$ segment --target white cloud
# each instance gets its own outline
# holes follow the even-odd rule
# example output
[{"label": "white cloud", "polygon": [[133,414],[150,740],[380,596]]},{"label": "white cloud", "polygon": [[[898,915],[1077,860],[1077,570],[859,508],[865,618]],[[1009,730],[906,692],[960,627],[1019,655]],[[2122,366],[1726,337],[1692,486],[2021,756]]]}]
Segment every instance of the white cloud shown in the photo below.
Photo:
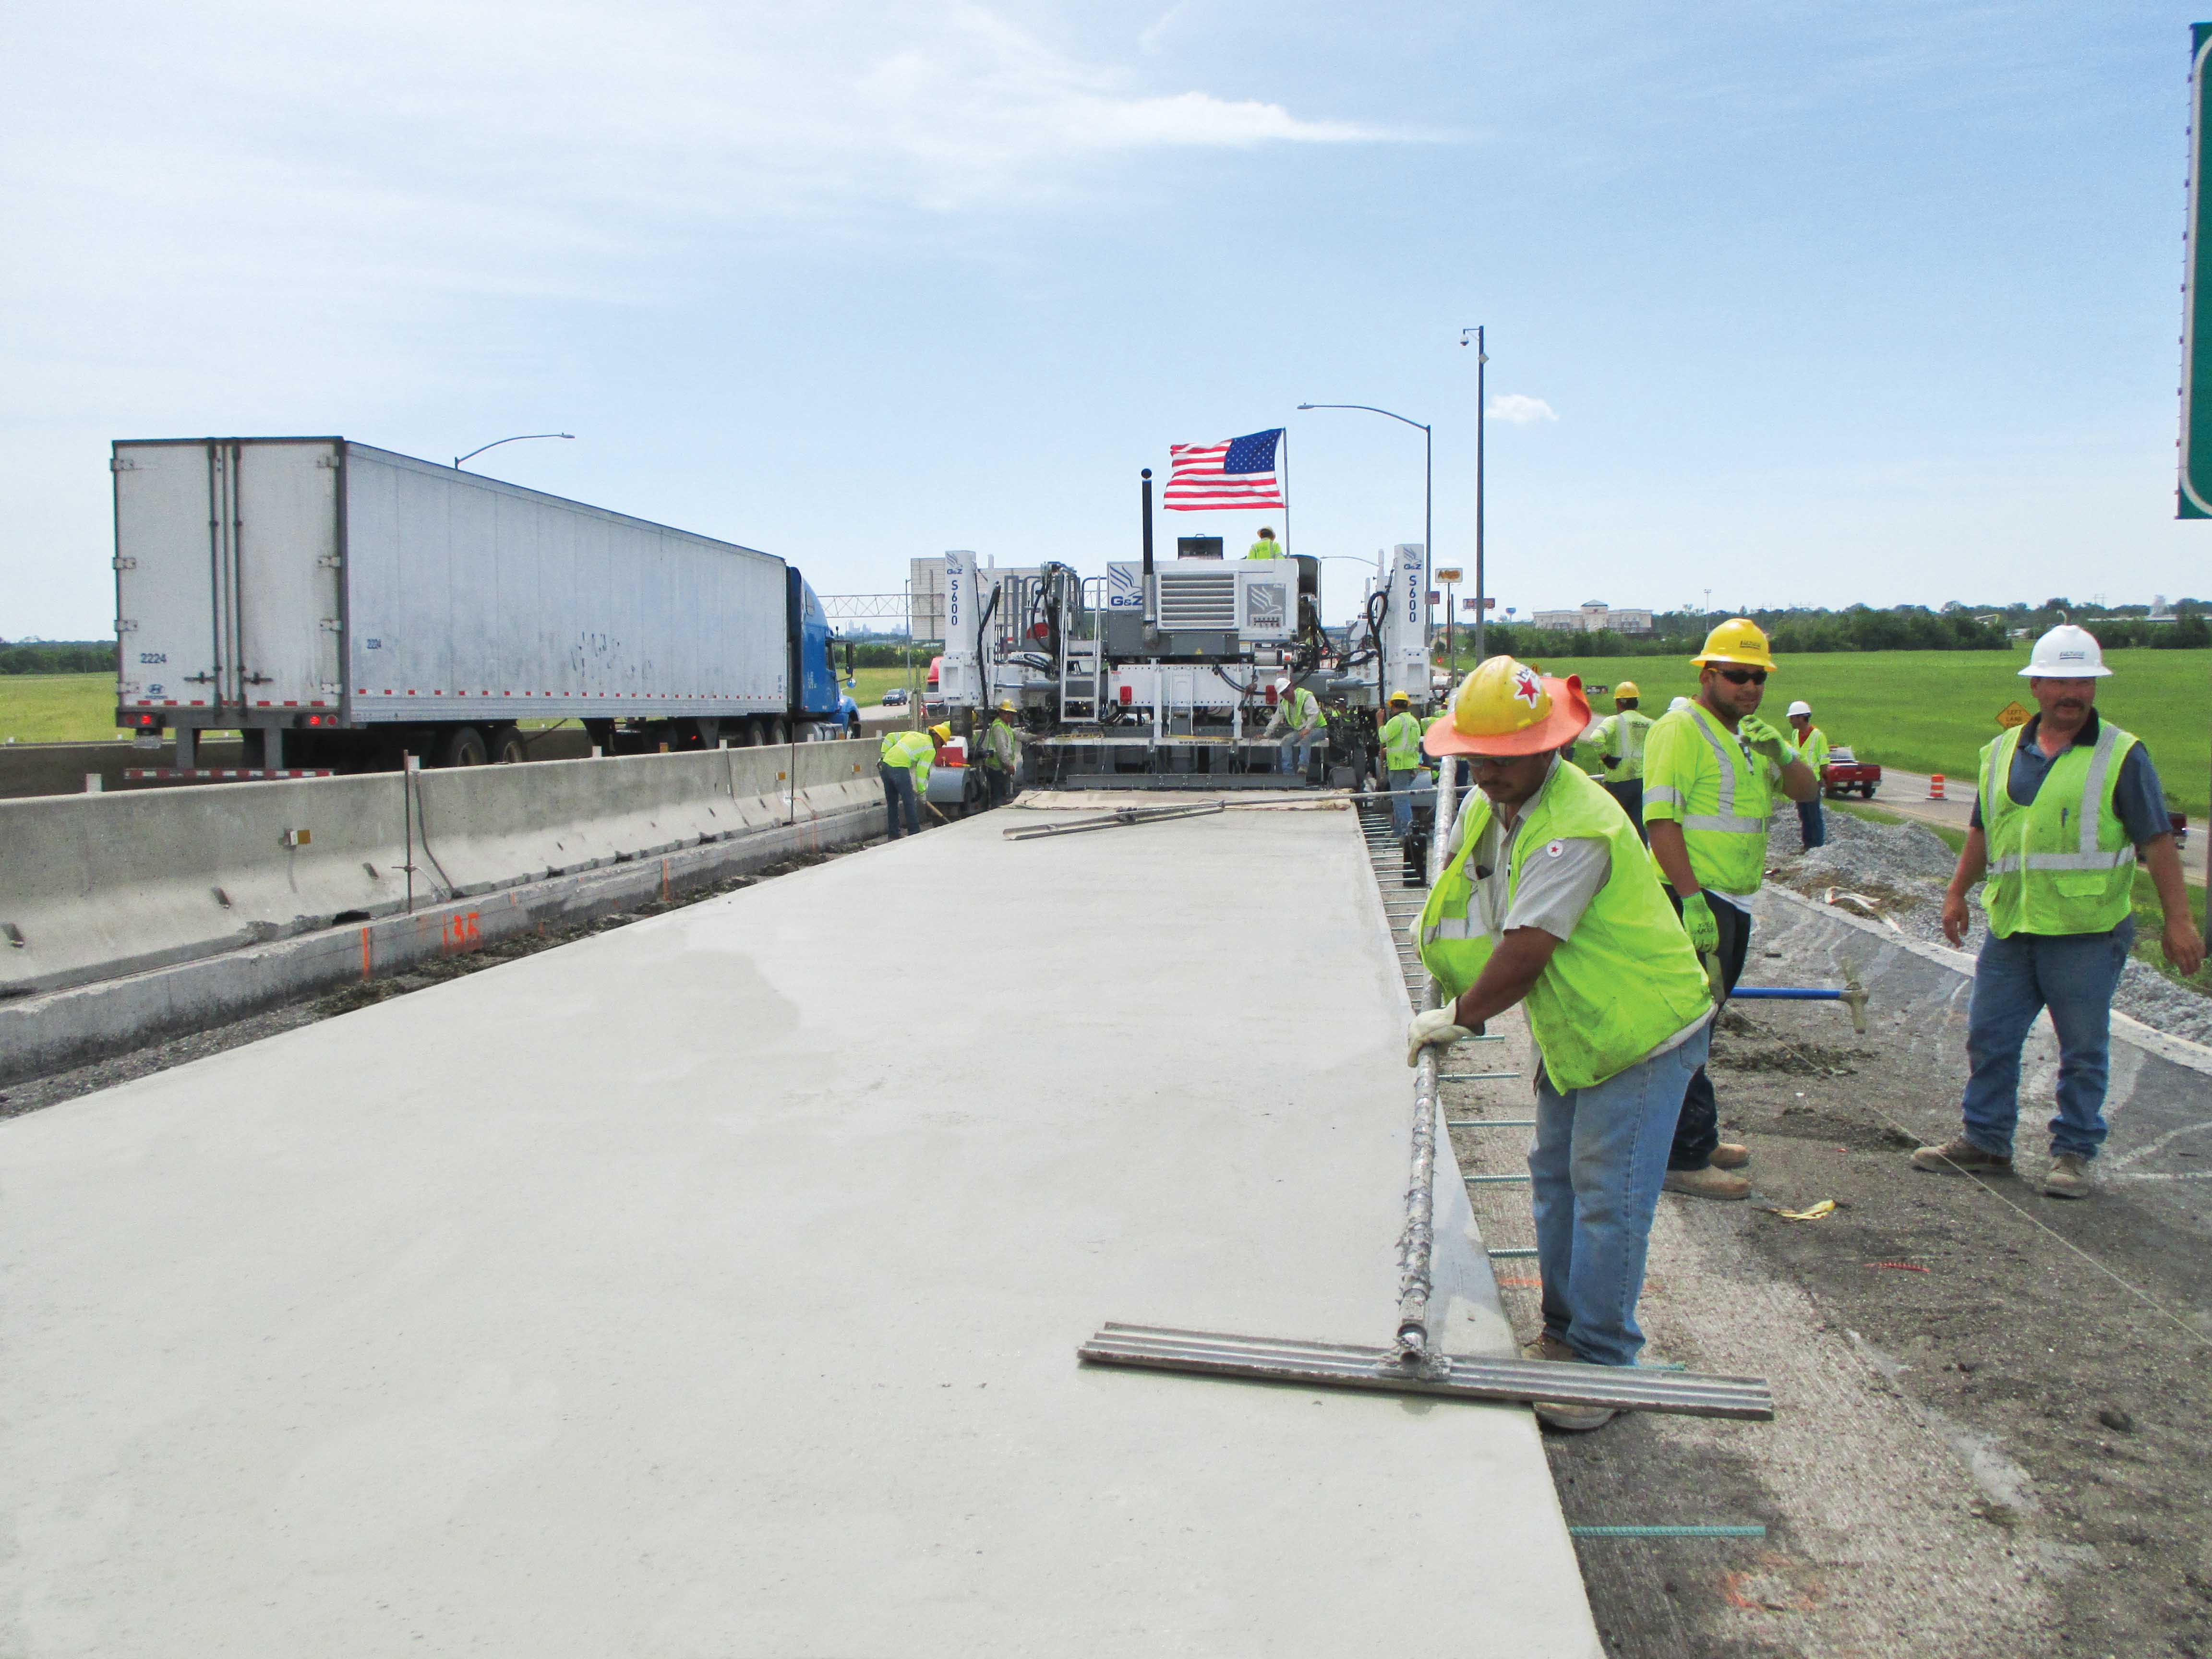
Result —
[{"label": "white cloud", "polygon": [[1522,425],[1556,421],[1559,418],[1546,399],[1522,394],[1500,393],[1491,398],[1486,412],[1489,418],[1516,425]]}]

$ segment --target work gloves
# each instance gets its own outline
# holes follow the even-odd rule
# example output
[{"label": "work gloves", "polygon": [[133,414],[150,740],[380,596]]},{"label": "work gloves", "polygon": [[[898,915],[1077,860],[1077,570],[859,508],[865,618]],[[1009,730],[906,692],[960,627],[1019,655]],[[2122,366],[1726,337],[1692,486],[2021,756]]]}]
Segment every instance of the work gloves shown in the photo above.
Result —
[{"label": "work gloves", "polygon": [[1447,1046],[1477,1034],[1455,1022],[1455,1001],[1444,1006],[1417,1013],[1408,1028],[1407,1060],[1409,1068],[1418,1065],[1422,1049],[1432,1044]]},{"label": "work gloves", "polygon": [[1718,953],[1720,946],[1718,922],[1704,893],[1700,890],[1690,894],[1682,901],[1681,919],[1686,935],[1700,958]]},{"label": "work gloves", "polygon": [[1797,750],[1777,729],[1756,715],[1746,715],[1739,722],[1738,736],[1750,750],[1773,762],[1778,766],[1785,766],[1799,759]]}]

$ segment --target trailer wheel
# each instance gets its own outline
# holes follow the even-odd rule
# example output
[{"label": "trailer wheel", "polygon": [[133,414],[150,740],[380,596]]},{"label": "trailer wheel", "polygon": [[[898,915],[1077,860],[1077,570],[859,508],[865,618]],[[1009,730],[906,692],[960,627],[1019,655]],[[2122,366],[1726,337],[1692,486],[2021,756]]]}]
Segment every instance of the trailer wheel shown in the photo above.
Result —
[{"label": "trailer wheel", "polygon": [[502,765],[522,763],[529,759],[527,743],[517,726],[507,724],[495,729],[486,743],[489,763]]},{"label": "trailer wheel", "polygon": [[785,746],[790,740],[790,730],[787,721],[780,716],[768,722],[765,728],[766,740],[770,746]]},{"label": "trailer wheel", "polygon": [[436,764],[446,767],[465,767],[483,765],[488,763],[489,753],[483,732],[472,725],[451,727],[442,734],[436,749]]}]

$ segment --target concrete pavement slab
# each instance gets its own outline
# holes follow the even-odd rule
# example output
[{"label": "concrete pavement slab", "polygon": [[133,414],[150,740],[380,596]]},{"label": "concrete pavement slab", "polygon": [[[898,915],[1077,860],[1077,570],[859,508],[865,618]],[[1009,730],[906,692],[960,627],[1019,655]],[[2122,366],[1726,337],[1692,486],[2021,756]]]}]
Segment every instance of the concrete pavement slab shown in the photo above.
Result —
[{"label": "concrete pavement slab", "polygon": [[[0,1125],[0,1258],[12,1312],[0,1370],[9,1557],[0,1567],[0,1650],[34,1655],[487,1650],[542,1655],[1331,1654],[1410,1642],[1518,1659],[1600,1651],[1531,1417],[1524,1411],[1079,1369],[1074,1346],[1107,1317],[1352,1341],[1388,1335],[1405,1154],[1404,996],[1351,814],[1225,815],[1036,843],[1006,844],[986,816]],[[1452,1318],[1470,1333],[1495,1310],[1460,1306]],[[1439,1277],[1486,1286],[1462,1259]]]}]

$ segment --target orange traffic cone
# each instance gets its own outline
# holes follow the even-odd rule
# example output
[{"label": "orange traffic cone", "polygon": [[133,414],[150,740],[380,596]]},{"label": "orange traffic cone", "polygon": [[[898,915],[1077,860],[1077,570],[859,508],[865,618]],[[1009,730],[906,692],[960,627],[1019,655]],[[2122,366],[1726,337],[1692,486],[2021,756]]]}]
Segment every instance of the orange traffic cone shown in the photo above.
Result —
[{"label": "orange traffic cone", "polygon": [[1930,776],[1928,799],[1931,800],[1941,800],[1945,799],[1945,778],[1943,775],[1937,774]]}]

